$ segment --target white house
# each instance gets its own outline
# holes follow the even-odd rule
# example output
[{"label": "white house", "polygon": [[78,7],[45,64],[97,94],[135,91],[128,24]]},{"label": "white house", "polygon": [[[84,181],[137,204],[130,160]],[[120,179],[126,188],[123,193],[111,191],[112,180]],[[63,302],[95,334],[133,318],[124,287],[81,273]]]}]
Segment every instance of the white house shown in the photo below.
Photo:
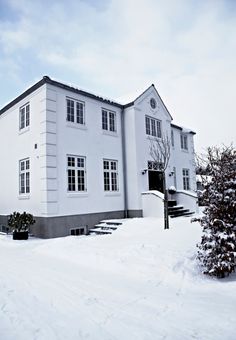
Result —
[{"label": "white house", "polygon": [[70,235],[73,229],[83,233],[104,218],[116,218],[142,216],[142,204],[141,193],[156,189],[161,191],[161,176],[150,154],[150,138],[168,134],[171,138],[171,156],[166,175],[167,186],[175,186],[179,194],[179,198],[196,190],[196,177],[195,173],[193,132],[173,124],[171,116],[153,84],[132,102],[122,105],[62,83],[45,76],[38,82],[0,110],[0,133],[2,140],[0,151],[1,166],[0,171],[0,223],[6,223],[7,216],[14,211],[28,211],[36,217],[36,223],[33,227],[33,233],[40,237],[54,237]]}]

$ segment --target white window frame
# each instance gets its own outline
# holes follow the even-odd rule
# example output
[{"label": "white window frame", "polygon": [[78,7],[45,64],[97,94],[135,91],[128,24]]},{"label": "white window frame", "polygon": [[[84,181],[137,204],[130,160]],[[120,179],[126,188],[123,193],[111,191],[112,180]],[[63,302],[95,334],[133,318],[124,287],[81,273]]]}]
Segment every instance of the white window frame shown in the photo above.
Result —
[{"label": "white window frame", "polygon": [[188,151],[188,135],[183,133],[180,134],[181,149],[187,151]]},{"label": "white window frame", "polygon": [[30,104],[29,102],[20,107],[19,112],[19,130],[23,130],[29,127],[30,125]]},{"label": "white window frame", "polygon": [[68,123],[73,124],[77,124],[80,126],[85,126],[85,103],[82,101],[78,100],[68,97],[66,97],[66,119]]},{"label": "white window frame", "polygon": [[116,160],[107,159],[103,159],[103,184],[104,192],[119,192],[119,185],[118,166],[118,161]]},{"label": "white window frame", "polygon": [[157,119],[146,115],[145,118],[145,123],[146,135],[154,137],[161,138],[162,136],[162,130],[161,121]]},{"label": "white window frame", "polygon": [[182,169],[183,181],[183,190],[190,190],[190,170],[186,168],[184,168]]},{"label": "white window frame", "polygon": [[28,158],[26,158],[19,161],[19,194],[22,195],[29,195],[30,193],[30,159]]},{"label": "white window frame", "polygon": [[108,131],[112,133],[116,133],[117,131],[117,125],[116,112],[103,108],[102,109],[102,130],[104,131]]},{"label": "white window frame", "polygon": [[67,155],[66,162],[67,160],[67,192],[70,193],[80,193],[87,192],[87,186],[86,165],[86,157],[83,156]]}]

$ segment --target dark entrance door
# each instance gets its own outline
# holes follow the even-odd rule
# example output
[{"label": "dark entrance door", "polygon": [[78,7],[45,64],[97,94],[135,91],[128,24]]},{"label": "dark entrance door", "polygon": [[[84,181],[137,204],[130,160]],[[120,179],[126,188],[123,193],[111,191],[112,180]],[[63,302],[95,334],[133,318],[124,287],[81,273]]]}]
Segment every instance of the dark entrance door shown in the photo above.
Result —
[{"label": "dark entrance door", "polygon": [[164,192],[163,181],[163,172],[150,170],[148,171],[149,183],[149,190],[157,190],[163,193]]}]

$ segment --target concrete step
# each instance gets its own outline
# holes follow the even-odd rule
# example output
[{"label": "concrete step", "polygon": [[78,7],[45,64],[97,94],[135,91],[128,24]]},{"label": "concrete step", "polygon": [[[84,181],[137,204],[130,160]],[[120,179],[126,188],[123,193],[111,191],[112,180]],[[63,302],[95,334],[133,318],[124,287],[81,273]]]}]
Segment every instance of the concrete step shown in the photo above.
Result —
[{"label": "concrete step", "polygon": [[192,215],[195,213],[193,212],[192,212],[188,210],[189,211],[184,212],[181,214],[176,215],[172,214],[174,215],[168,215],[172,218],[183,217],[187,217]]},{"label": "concrete step", "polygon": [[112,230],[104,230],[100,228],[93,228],[89,230],[90,234],[93,233],[100,235],[103,234],[112,234]]}]

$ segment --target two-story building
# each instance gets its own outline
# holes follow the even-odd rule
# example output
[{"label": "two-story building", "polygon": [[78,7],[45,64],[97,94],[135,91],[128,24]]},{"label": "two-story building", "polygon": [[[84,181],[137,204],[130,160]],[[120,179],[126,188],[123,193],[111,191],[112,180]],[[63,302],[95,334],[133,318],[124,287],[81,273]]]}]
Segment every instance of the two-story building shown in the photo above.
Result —
[{"label": "two-story building", "polygon": [[32,229],[35,235],[41,237],[55,237],[69,235],[76,229],[83,233],[102,219],[142,216],[142,205],[141,192],[154,189],[161,190],[160,172],[150,154],[150,138],[160,138],[166,133],[171,141],[171,155],[166,174],[167,187],[174,186],[181,191],[196,191],[193,136],[194,132],[172,124],[172,118],[153,84],[135,100],[124,105],[59,82],[46,76],[0,110],[0,133],[2,140],[0,151],[1,166],[0,171],[0,223],[6,223],[7,216],[14,211],[27,211],[35,216],[36,222]]}]

